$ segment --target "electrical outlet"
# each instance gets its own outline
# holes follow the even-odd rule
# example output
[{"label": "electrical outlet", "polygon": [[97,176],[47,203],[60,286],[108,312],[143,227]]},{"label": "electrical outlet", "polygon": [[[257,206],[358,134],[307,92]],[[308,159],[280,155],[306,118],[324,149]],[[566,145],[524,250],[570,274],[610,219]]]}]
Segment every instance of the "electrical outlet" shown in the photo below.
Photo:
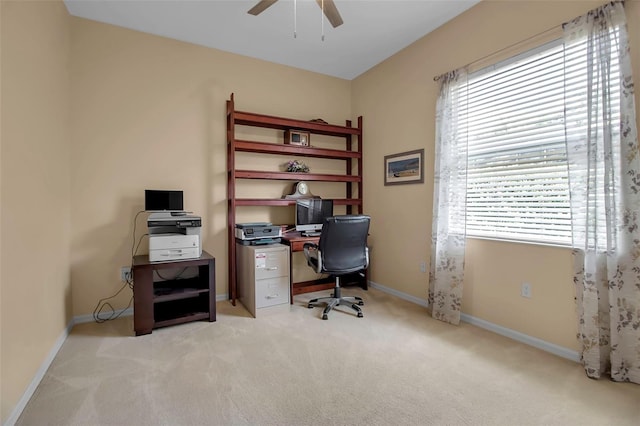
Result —
[{"label": "electrical outlet", "polygon": [[426,273],[426,262],[424,261],[423,260],[420,264],[420,269],[422,273]]},{"label": "electrical outlet", "polygon": [[121,267],[120,272],[121,281],[126,282],[128,282],[132,280],[131,269],[129,266],[125,266]]},{"label": "electrical outlet", "polygon": [[523,282],[521,285],[521,296],[526,298],[530,298],[532,297],[531,284],[527,282]]}]

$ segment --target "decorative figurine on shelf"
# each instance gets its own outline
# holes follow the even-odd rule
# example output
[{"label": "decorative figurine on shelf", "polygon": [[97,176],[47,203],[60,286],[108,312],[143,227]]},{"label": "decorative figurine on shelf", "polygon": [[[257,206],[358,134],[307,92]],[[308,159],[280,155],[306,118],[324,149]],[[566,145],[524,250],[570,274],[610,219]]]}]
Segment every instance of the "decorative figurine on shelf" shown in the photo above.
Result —
[{"label": "decorative figurine on shelf", "polygon": [[308,173],[310,170],[308,166],[303,162],[298,160],[292,160],[285,164],[287,173],[288,172],[303,173]]}]

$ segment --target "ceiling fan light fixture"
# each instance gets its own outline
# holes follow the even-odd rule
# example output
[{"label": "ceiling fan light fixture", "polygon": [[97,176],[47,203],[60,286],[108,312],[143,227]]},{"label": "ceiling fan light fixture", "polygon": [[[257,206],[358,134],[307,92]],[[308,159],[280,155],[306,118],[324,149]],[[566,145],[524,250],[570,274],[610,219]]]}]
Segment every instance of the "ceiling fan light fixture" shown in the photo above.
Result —
[{"label": "ceiling fan light fixture", "polygon": [[[337,8],[333,0],[326,0],[326,8],[325,5],[325,0],[315,0],[320,7],[323,13],[334,28],[335,28],[343,24],[343,21]],[[274,4],[278,0],[260,0],[247,12],[250,14],[256,16],[263,12],[266,9]],[[295,0],[294,1],[294,10],[295,8]]]}]

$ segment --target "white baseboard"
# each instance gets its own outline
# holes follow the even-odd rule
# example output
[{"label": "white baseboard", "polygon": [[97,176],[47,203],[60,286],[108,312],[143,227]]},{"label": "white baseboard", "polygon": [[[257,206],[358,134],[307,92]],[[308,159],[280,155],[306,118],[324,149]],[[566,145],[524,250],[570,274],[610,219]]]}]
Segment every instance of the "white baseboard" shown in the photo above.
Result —
[{"label": "white baseboard", "polygon": [[[580,362],[580,354],[575,351],[519,332],[487,321],[467,314],[461,313],[461,320],[472,325],[482,328],[525,344],[575,362]],[[384,292],[417,304],[421,306],[428,307],[427,300],[415,297],[391,288],[369,281],[370,286]]]},{"label": "white baseboard", "polygon": [[63,344],[67,338],[74,324],[74,320],[71,320],[65,329],[55,342],[53,348],[51,349],[30,383],[5,423],[4,426],[14,426],[30,399],[34,393]]},{"label": "white baseboard", "polygon": [[[94,318],[93,314],[87,314],[85,315],[75,316],[73,320],[73,325],[78,324],[94,322]],[[100,317],[105,319],[110,318],[114,315],[119,315],[120,309],[115,311],[104,311],[100,313]],[[130,307],[124,310],[119,316],[120,317],[133,316],[133,308]]]},{"label": "white baseboard", "polygon": [[491,323],[482,319],[471,316],[463,313],[461,316],[461,320],[465,322],[490,331],[553,354],[575,362],[580,362],[580,354],[576,351],[536,338],[496,324]]},{"label": "white baseboard", "polygon": [[395,296],[399,298],[419,305],[424,307],[428,307],[427,299],[423,299],[413,296],[407,294],[371,281],[367,283],[372,287],[377,289],[381,291]]}]

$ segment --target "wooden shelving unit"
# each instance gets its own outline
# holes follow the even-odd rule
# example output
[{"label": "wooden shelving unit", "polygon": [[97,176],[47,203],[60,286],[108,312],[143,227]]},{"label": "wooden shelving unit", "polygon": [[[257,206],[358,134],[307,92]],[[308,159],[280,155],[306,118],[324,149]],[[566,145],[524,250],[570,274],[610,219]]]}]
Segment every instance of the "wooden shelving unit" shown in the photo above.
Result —
[{"label": "wooden shelving unit", "polygon": [[[348,214],[362,213],[363,202],[362,197],[362,116],[357,119],[357,127],[353,127],[351,121],[347,120],[344,126],[286,118],[236,110],[233,93],[227,103],[227,138],[228,204],[229,298],[235,306],[237,295],[236,251],[235,239],[236,208],[240,206],[279,206],[286,207],[295,205],[294,199],[236,198],[236,181],[240,179],[257,179],[270,180],[340,182],[345,186],[345,198],[333,199],[335,205],[344,205]],[[276,171],[237,170],[235,161],[237,152],[250,152],[279,155],[290,155],[298,157],[311,157],[345,161],[344,174],[293,173]],[[334,149],[294,146],[281,143],[268,143],[235,139],[236,126],[248,126],[286,131],[292,129],[304,131],[314,134],[334,137],[337,143],[342,143],[340,149]]]}]

